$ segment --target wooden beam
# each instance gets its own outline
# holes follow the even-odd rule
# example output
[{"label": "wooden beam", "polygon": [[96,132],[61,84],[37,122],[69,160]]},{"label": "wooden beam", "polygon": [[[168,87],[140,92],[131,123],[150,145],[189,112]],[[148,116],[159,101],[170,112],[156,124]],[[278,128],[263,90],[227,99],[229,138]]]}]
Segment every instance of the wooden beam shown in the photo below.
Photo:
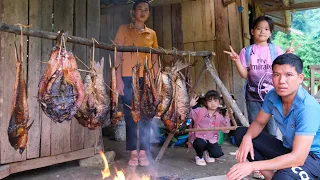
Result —
[{"label": "wooden beam", "polygon": [[289,6],[285,7],[286,6],[265,7],[261,7],[261,12],[265,13],[268,12],[281,11],[290,10],[307,9],[315,8],[320,7],[320,2],[304,2],[306,3],[301,3],[293,4]]},{"label": "wooden beam", "polygon": [[228,127],[222,127],[206,128],[202,128],[190,129],[186,129],[185,132],[193,132],[208,131],[215,131],[222,130],[220,131],[229,130],[234,130],[238,128],[240,126],[232,126]]},{"label": "wooden beam", "polygon": [[94,156],[94,148],[89,148],[87,149],[83,149],[78,151],[65,153],[66,154],[61,154],[59,155],[46,157],[33,159],[15,163],[9,164],[10,174],[39,168],[61,163],[76,160]]},{"label": "wooden beam", "polygon": [[175,133],[170,132],[168,136],[167,137],[167,138],[161,148],[155,160],[156,161],[160,161],[164,153],[172,139]]},{"label": "wooden beam", "polygon": [[[204,51],[199,51],[195,52],[189,51],[167,50],[163,49],[153,49],[148,47],[126,46],[117,46],[117,50],[120,52],[136,52],[136,51],[148,53],[151,51],[154,54],[164,54],[168,55],[185,56],[191,55],[192,56],[206,56],[215,55],[215,53],[214,52]],[[47,39],[56,40],[58,35],[58,33],[32,29],[30,28],[24,28],[23,30],[23,34],[29,36],[42,38]],[[69,36],[67,42],[89,46],[92,46],[92,40],[74,36]],[[16,34],[20,34],[20,30],[19,26],[16,26],[3,23],[0,22],[0,31],[2,31]],[[94,46],[97,48],[104,49],[106,50],[113,51],[115,47],[113,44],[109,44],[101,42],[100,42]]]},{"label": "wooden beam", "polygon": [[[154,0],[149,4],[152,6],[158,6],[174,4],[181,3],[189,1],[196,1],[194,0]],[[103,0],[102,2],[105,8],[106,7],[113,7],[132,3],[133,5],[132,1],[124,0]]]},{"label": "wooden beam", "polygon": [[0,166],[0,179],[2,179],[10,175],[9,166],[10,165],[2,165],[4,166]]}]

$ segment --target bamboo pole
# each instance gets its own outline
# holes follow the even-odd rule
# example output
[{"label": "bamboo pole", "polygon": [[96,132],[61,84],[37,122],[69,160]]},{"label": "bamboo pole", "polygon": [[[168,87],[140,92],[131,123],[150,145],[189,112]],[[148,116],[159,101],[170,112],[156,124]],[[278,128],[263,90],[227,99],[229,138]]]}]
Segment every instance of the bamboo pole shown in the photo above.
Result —
[{"label": "bamboo pole", "polygon": [[229,130],[234,130],[238,128],[240,126],[232,126],[228,127],[221,127],[205,128],[201,128],[191,129],[187,129],[183,132],[192,132],[207,131],[215,131],[222,130],[220,131]]},{"label": "bamboo pole", "polygon": [[[137,52],[137,50],[140,52],[149,53],[158,54],[170,55],[181,56],[207,56],[214,55],[214,52],[206,51],[181,51],[175,50],[155,49],[147,47],[127,46],[116,46],[112,44],[108,44],[103,42],[97,42],[95,45],[96,48],[105,49],[105,50],[114,51],[115,47],[116,47],[118,52]],[[28,28],[23,28],[23,35],[42,38],[47,39],[56,40],[58,36],[58,33],[39,30]],[[93,46],[92,42],[93,41],[88,39],[74,36],[69,36],[67,42],[71,43],[84,45],[89,46]],[[20,35],[20,30],[19,26],[11,25],[3,23],[0,22],[0,31],[2,31],[15,34]]]},{"label": "bamboo pole", "polygon": [[172,139],[175,133],[171,132],[168,136],[161,148],[155,160],[156,161],[160,161],[164,153]]},{"label": "bamboo pole", "polygon": [[237,105],[233,100],[232,102],[232,98],[230,95],[228,91],[220,79],[213,67],[210,60],[210,56],[206,56],[208,57],[204,57],[204,60],[207,67],[207,69],[221,91],[226,100],[230,105],[234,112],[236,114],[243,126],[248,127],[249,125],[248,121],[245,118],[241,111]]}]

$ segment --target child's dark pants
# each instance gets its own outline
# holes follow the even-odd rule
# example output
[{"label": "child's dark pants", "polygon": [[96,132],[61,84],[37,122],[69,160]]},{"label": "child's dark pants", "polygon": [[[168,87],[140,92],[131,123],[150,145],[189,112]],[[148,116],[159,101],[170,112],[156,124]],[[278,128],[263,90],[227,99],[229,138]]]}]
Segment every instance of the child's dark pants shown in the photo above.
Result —
[{"label": "child's dark pants", "polygon": [[196,152],[198,157],[202,158],[203,156],[204,151],[207,150],[209,152],[209,156],[213,158],[218,158],[224,155],[221,148],[218,143],[214,143],[214,144],[211,143],[207,140],[202,139],[200,138],[196,138],[194,142],[193,141],[193,146]]}]

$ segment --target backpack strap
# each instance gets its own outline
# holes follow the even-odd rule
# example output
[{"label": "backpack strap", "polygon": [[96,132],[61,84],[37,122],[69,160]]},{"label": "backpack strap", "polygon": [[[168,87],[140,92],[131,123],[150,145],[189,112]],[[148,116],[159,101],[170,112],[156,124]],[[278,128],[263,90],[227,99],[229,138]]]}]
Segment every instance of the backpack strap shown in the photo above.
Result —
[{"label": "backpack strap", "polygon": [[252,45],[248,46],[244,49],[247,50],[245,52],[246,64],[249,69],[250,63],[250,58],[252,49]]},{"label": "backpack strap", "polygon": [[268,43],[270,51],[272,61],[274,61],[276,59],[277,55],[277,53],[275,45],[271,43]]}]

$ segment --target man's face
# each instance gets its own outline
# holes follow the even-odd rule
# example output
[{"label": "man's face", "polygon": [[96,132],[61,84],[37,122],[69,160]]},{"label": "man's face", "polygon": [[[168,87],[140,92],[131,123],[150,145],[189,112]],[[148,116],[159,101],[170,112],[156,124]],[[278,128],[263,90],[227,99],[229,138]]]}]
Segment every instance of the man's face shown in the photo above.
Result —
[{"label": "man's face", "polygon": [[150,6],[146,3],[142,3],[144,2],[140,3],[137,5],[135,11],[134,9],[134,13],[136,21],[139,21],[144,23],[148,18],[150,14],[149,7]]},{"label": "man's face", "polygon": [[282,65],[274,65],[272,78],[274,87],[278,95],[282,97],[283,98],[290,98],[291,96],[295,96],[296,92],[299,87],[300,83],[302,83],[304,76],[303,74],[298,74],[296,70],[293,66],[286,64]]}]

